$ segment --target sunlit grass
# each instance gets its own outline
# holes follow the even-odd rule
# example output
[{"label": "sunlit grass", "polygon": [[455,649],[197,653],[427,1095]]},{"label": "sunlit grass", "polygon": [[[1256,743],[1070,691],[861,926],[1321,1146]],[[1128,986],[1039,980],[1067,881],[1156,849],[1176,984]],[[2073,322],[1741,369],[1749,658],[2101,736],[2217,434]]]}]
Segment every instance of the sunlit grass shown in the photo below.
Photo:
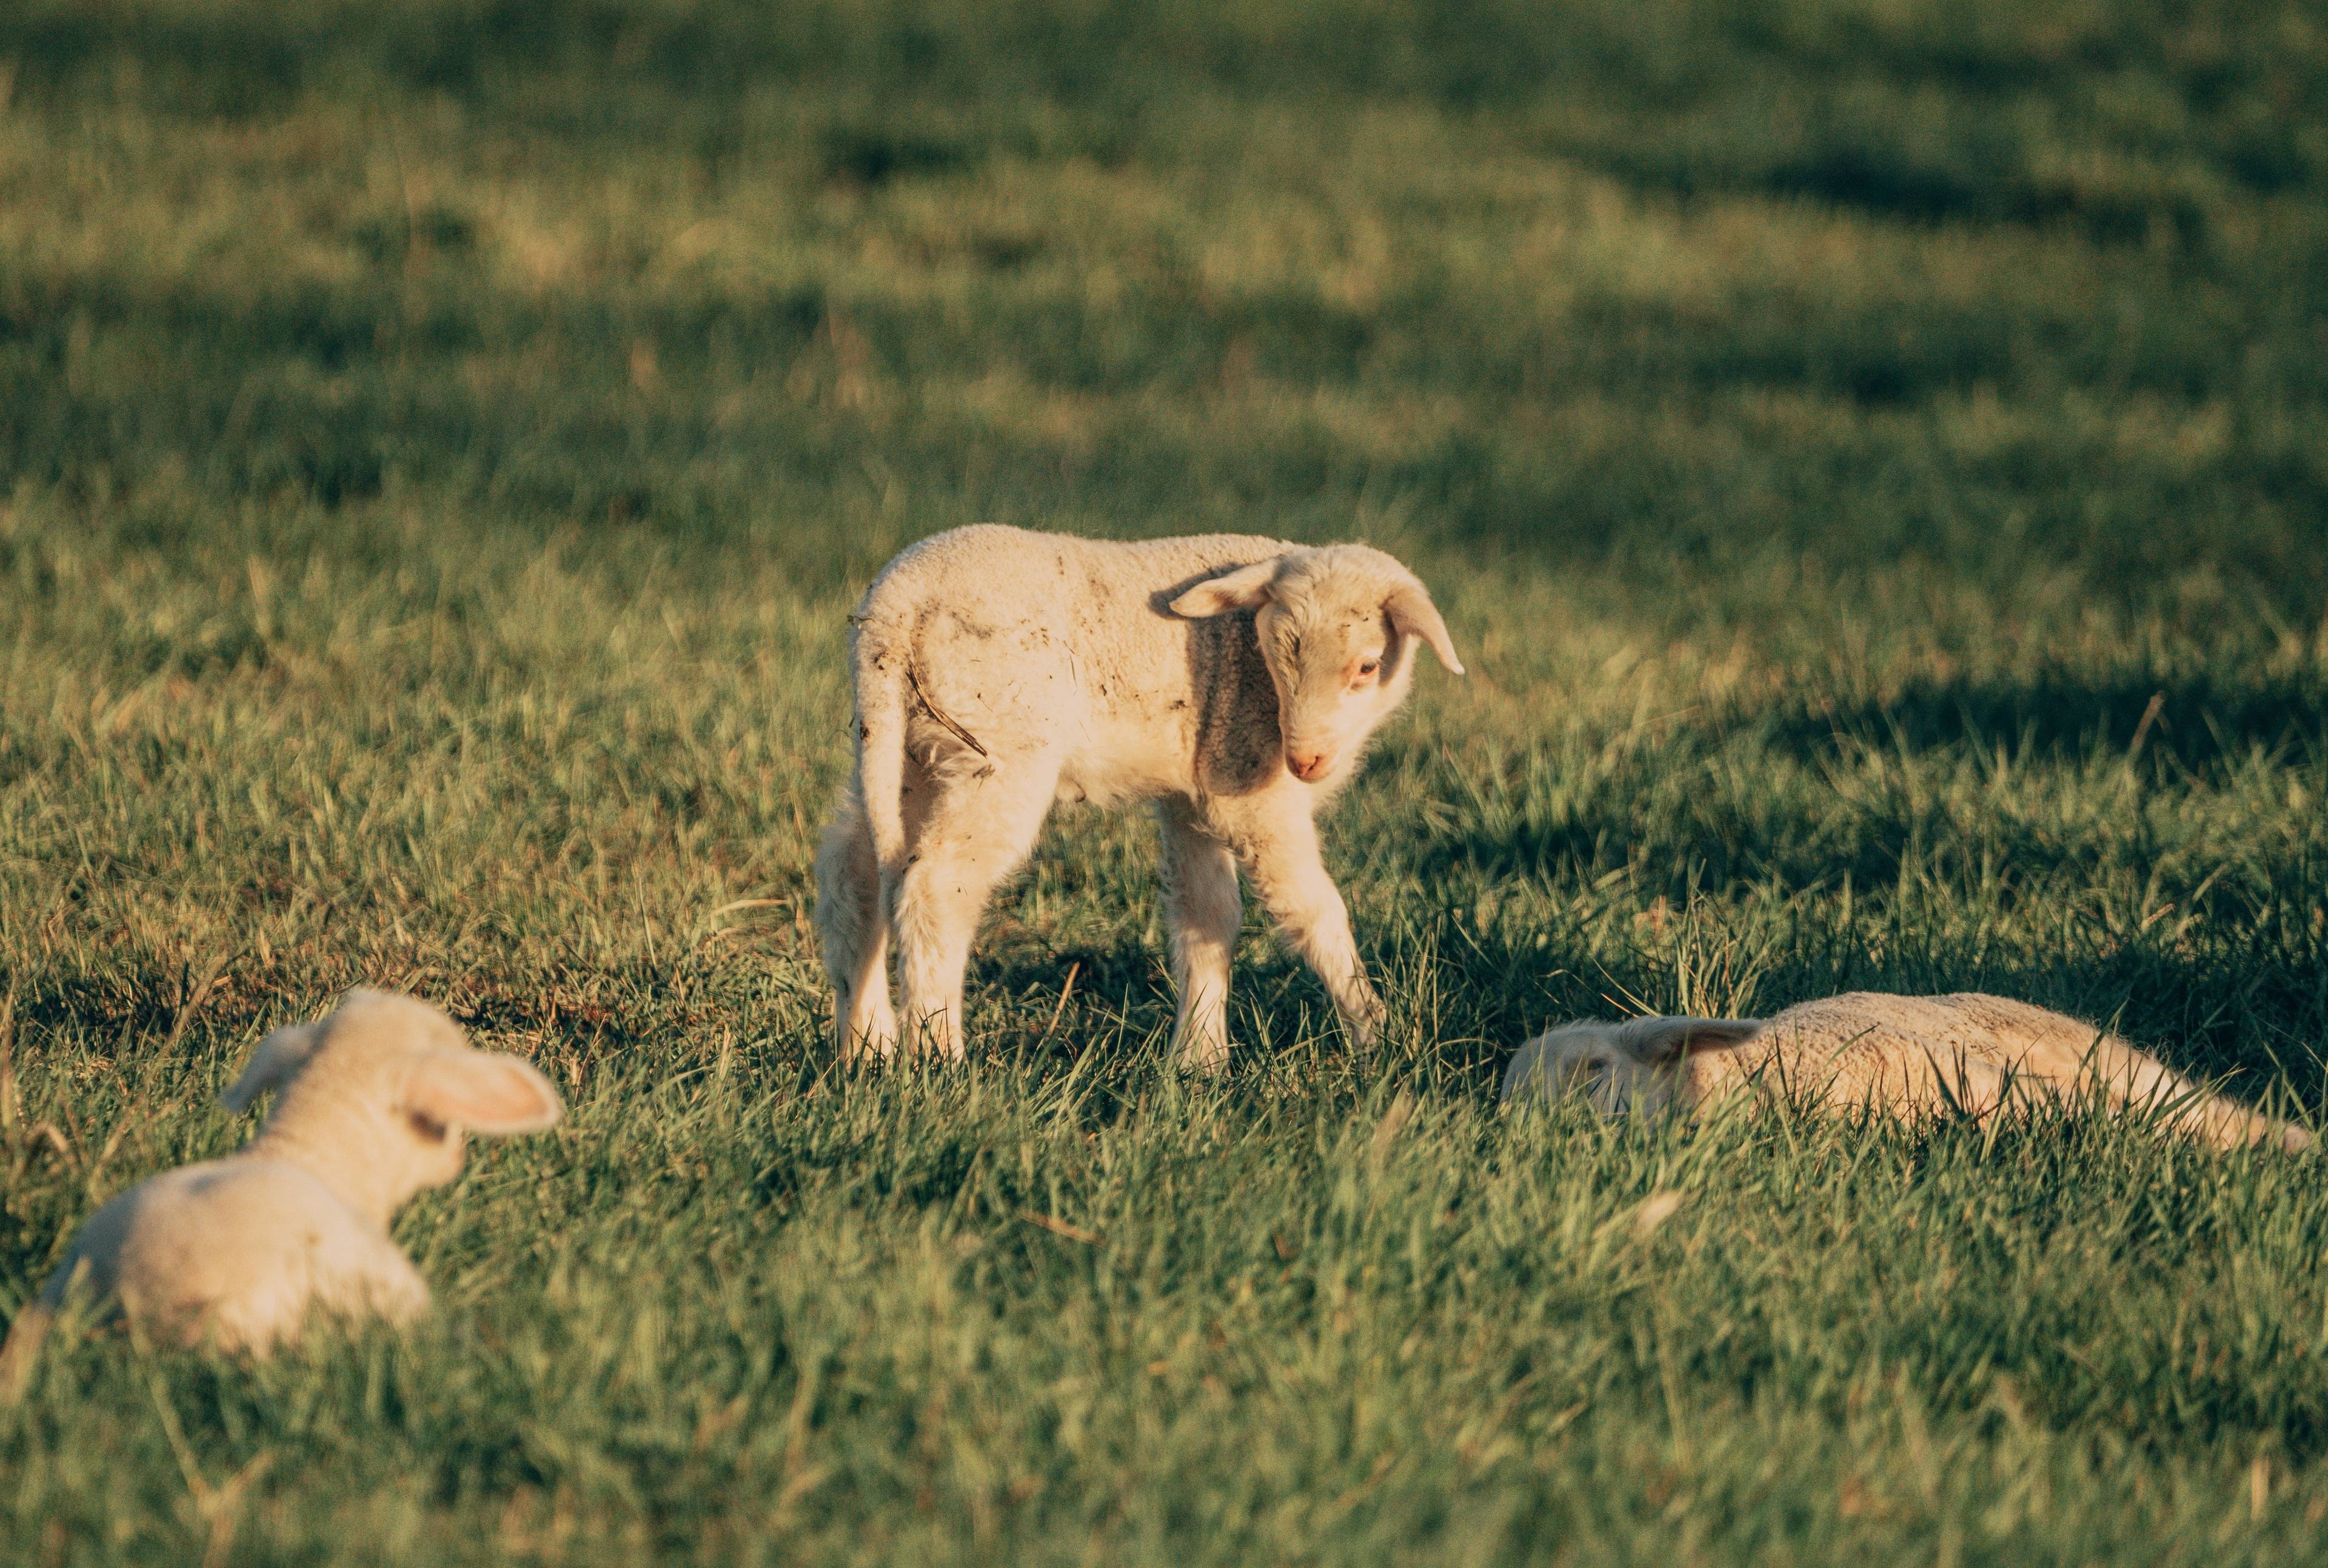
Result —
[{"label": "sunlit grass", "polygon": [[[128,1182],[244,1137],[209,1101],[257,1036],[359,981],[414,989],[559,1078],[575,1114],[558,1134],[493,1148],[399,1224],[442,1310],[413,1339],[363,1338],[258,1368],[68,1335],[0,1433],[0,1559],[30,1563],[460,1562],[2308,1561],[2328,1507],[2324,1201],[2310,1159],[2217,1158],[2077,1118],[1988,1132],[1748,1119],[1688,1135],[1492,1109],[1501,1056],[1551,1019],[1636,1008],[1759,1012],[1846,988],[2000,991],[2100,1019],[2237,1094],[2317,1119],[2328,1081],[2328,319],[2323,32],[2308,9],[1611,6],[908,6],[33,5],[0,16],[0,1306],[13,1312],[82,1216]],[[1328,852],[1393,1008],[1384,1042],[1353,1053],[1311,980],[1253,924],[1237,971],[1235,1071],[1195,1086],[1163,1069],[1169,999],[1145,820],[1068,812],[992,915],[974,972],[969,1068],[850,1079],[824,1054],[808,862],[847,746],[843,616],[879,563],[913,537],[979,520],[1133,536],[1224,528],[1384,543],[1432,584],[1473,673],[1422,687],[1328,827]]]}]

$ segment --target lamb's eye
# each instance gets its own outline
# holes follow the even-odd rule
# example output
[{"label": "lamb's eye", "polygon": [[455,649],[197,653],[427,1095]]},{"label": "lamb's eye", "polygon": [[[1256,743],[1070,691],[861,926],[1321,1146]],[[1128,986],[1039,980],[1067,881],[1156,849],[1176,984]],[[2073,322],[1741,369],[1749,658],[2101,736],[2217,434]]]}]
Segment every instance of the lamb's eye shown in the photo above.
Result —
[{"label": "lamb's eye", "polygon": [[425,1142],[442,1143],[448,1132],[446,1125],[420,1113],[410,1112],[406,1114],[408,1124],[415,1135]]},{"label": "lamb's eye", "polygon": [[1357,664],[1356,671],[1356,677],[1361,681],[1373,679],[1378,672],[1380,668],[1380,660],[1375,658],[1362,659]]}]

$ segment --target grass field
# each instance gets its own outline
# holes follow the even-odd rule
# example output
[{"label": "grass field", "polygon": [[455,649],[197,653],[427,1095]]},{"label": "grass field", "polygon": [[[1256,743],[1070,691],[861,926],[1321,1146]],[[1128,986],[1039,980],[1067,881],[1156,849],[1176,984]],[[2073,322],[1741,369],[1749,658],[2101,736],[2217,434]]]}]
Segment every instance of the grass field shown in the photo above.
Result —
[{"label": "grass field", "polygon": [[[89,1209],[135,1179],[248,1136],[210,1103],[258,1035],[361,981],[416,990],[559,1078],[574,1113],[558,1133],[489,1149],[397,1229],[438,1291],[433,1323],[253,1367],[99,1336],[58,1340],[26,1404],[0,1415],[0,1561],[16,1563],[2305,1563],[2328,1540],[2328,1194],[2318,1158],[2211,1157],[2088,1119],[1909,1132],[1761,1113],[1694,1134],[1495,1113],[1499,1056],[1548,1019],[1645,1009],[1747,1013],[1847,988],[1996,990],[2099,1019],[2244,1097],[2328,1111],[2328,22],[2318,3],[1535,3],[628,0],[12,0],[0,9],[0,1307],[13,1313]],[[972,520],[1131,536],[1222,529],[1377,541],[1416,564],[1446,607],[1470,679],[1432,672],[1328,826],[1328,853],[1394,1013],[1384,1042],[1354,1055],[1312,981],[1253,924],[1239,964],[1238,1066],[1217,1085],[1177,1082],[1145,821],[1070,812],[992,915],[975,971],[968,1068],[847,1078],[825,1053],[807,869],[845,748],[844,612],[901,543]]]}]

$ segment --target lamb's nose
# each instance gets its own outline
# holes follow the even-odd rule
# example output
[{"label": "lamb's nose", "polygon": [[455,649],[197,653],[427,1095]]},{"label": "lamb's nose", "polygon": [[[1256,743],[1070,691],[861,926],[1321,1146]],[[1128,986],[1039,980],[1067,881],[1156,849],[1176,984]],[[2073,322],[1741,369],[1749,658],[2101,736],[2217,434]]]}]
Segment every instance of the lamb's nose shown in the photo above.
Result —
[{"label": "lamb's nose", "polygon": [[1304,782],[1312,782],[1325,771],[1327,760],[1325,754],[1319,752],[1299,754],[1289,753],[1286,760],[1291,772]]}]

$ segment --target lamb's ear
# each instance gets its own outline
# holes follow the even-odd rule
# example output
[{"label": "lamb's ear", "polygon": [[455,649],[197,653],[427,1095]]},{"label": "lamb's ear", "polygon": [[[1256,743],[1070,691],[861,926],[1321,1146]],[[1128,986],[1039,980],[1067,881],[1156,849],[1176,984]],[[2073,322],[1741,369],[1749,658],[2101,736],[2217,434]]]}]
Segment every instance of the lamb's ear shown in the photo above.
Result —
[{"label": "lamb's ear", "polygon": [[1282,558],[1272,558],[1196,585],[1170,603],[1172,613],[1189,619],[1211,618],[1234,610],[1254,608],[1266,601]]},{"label": "lamb's ear", "polygon": [[1758,1037],[1764,1026],[1762,1019],[1715,1019],[1690,1017],[1662,1017],[1633,1020],[1621,1030],[1625,1048],[1639,1061],[1652,1065],[1675,1062],[1685,1056],[1736,1047]]},{"label": "lamb's ear", "polygon": [[258,1095],[281,1085],[303,1067],[323,1038],[323,1026],[319,1023],[281,1027],[262,1038],[239,1078],[217,1096],[219,1104],[230,1113],[239,1114],[248,1110]]},{"label": "lamb's ear", "polygon": [[1445,668],[1458,677],[1466,671],[1455,653],[1449,633],[1427,590],[1419,582],[1400,586],[1385,600],[1385,609],[1394,627],[1402,634],[1424,640]]},{"label": "lamb's ear", "polygon": [[563,1116],[563,1103],[550,1082],[531,1066],[509,1055],[469,1050],[444,1050],[430,1053],[414,1066],[405,1085],[405,1108],[439,1123],[488,1135],[506,1135],[539,1131],[555,1125]]}]

